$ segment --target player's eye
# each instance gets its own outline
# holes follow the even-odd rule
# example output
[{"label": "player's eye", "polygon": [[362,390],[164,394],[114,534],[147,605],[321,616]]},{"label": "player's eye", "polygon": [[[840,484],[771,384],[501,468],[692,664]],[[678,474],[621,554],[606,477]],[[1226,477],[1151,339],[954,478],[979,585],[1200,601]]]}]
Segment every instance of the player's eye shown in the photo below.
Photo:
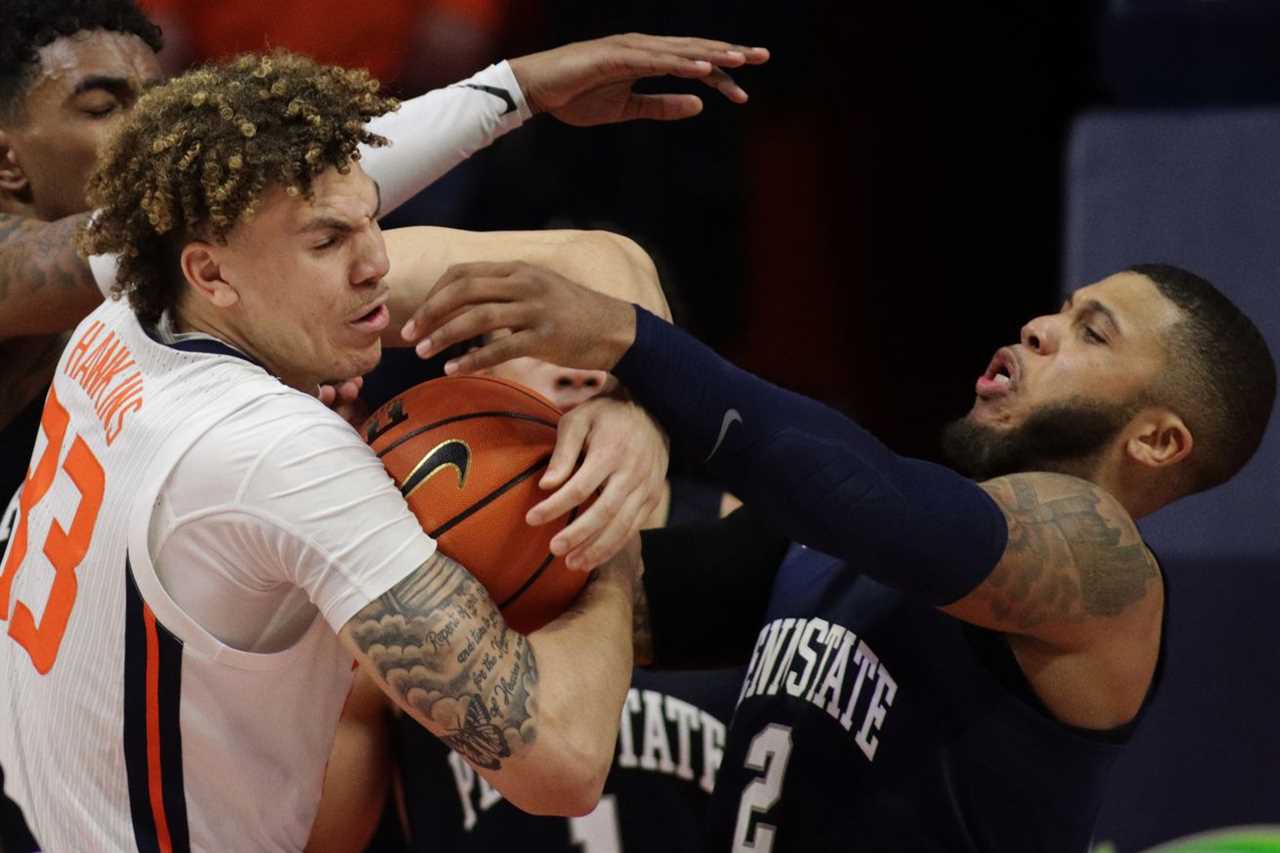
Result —
[{"label": "player's eye", "polygon": [[77,95],[72,103],[75,109],[90,119],[103,118],[111,115],[122,109],[123,104],[120,98],[113,92],[100,88],[92,88]]},{"label": "player's eye", "polygon": [[1086,341],[1095,344],[1106,344],[1106,339],[1089,326],[1082,326],[1082,333]]},{"label": "player's eye", "polygon": [[103,118],[111,115],[117,111],[119,105],[115,100],[105,103],[100,103],[82,106],[81,111],[88,116],[92,118]]},{"label": "player's eye", "polygon": [[332,248],[338,245],[339,239],[335,236],[330,236],[312,246],[314,250],[321,251]]}]

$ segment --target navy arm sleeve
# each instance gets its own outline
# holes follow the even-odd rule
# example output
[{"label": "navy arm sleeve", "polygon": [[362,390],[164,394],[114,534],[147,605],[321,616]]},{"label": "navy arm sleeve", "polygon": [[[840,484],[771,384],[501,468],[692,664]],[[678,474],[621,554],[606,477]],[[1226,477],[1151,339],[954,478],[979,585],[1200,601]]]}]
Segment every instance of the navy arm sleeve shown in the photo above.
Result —
[{"label": "navy arm sleeve", "polygon": [[673,446],[702,463],[701,474],[739,497],[788,538],[846,560],[855,570],[941,606],[961,598],[984,580],[1002,557],[1009,535],[1004,514],[987,493],[970,480],[940,465],[897,455],[849,418],[811,399],[777,387],[733,365],[684,332],[636,306],[636,338],[613,372],[670,433]]}]

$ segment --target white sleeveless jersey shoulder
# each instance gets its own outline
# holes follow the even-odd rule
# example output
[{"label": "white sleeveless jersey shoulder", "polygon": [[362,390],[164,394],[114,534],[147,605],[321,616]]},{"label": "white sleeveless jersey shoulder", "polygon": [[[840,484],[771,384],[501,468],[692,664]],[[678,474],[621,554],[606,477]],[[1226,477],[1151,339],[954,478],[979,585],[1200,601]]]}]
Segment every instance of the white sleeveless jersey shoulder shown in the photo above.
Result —
[{"label": "white sleeveless jersey shoulder", "polygon": [[[324,771],[354,663],[334,633],[348,618],[430,557],[435,544],[423,534],[374,456],[335,415],[236,355],[180,351],[149,338],[125,303],[108,301],[79,325],[59,363],[0,577],[0,754],[7,794],[19,803],[45,851],[301,851],[315,817]],[[260,636],[276,636],[269,653],[258,652],[251,620],[218,617],[238,607],[261,621]]]}]

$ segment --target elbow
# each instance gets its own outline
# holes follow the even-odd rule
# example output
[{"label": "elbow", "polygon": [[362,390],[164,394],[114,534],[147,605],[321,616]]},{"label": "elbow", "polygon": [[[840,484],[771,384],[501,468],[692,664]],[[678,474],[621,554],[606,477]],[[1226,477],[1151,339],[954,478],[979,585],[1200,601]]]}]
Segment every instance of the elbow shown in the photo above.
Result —
[{"label": "elbow", "polygon": [[[605,744],[598,742],[573,746],[564,750],[556,774],[560,788],[557,809],[558,814],[571,817],[586,815],[595,809],[603,793],[604,786],[612,763],[614,751],[614,739]],[[593,737],[593,741],[602,740]]]},{"label": "elbow", "polygon": [[652,258],[640,245],[630,238],[617,233],[601,230],[580,232],[579,239],[592,247],[603,256],[613,259],[610,267],[622,273],[616,280],[599,288],[610,295],[635,303],[668,322],[672,322],[671,310],[665,296],[656,266]]},{"label": "elbow", "polygon": [[568,783],[558,804],[556,814],[568,817],[579,817],[589,814],[597,807],[602,795],[608,771],[608,763],[596,772],[580,772]]},{"label": "elbow", "polygon": [[566,816],[580,816],[588,814],[594,810],[603,794],[604,787],[613,762],[615,741],[609,741],[607,748],[593,750],[592,754],[583,754],[576,763],[576,771],[574,775],[572,796],[566,799],[566,803],[571,809]]},{"label": "elbow", "polygon": [[539,735],[540,747],[554,746],[530,765],[538,769],[521,787],[520,797],[506,795],[516,806],[532,814],[572,817],[588,814],[595,809],[601,797],[612,762],[616,737],[608,740],[588,732],[582,732],[580,737],[575,737],[573,732],[565,732],[558,737],[548,730],[545,737]]},{"label": "elbow", "polygon": [[535,815],[548,816],[577,817],[588,814],[595,809],[602,795],[609,767],[608,761],[597,767],[589,767],[567,761],[557,762],[556,768],[548,767],[543,779],[529,786],[519,796],[513,792],[506,794],[509,801],[522,810]]},{"label": "elbow", "polygon": [[559,813],[564,817],[582,817],[591,814],[597,807],[601,798],[603,790],[603,783],[595,788],[593,793],[588,796],[583,797],[570,804],[568,809]]}]

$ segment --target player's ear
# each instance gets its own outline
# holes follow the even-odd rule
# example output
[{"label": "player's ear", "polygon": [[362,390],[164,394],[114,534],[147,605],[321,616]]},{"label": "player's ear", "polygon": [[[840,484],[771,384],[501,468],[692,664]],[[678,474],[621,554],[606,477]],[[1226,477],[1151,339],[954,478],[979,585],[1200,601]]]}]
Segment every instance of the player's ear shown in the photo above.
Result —
[{"label": "player's ear", "polygon": [[1126,444],[1126,452],[1135,462],[1152,467],[1163,467],[1180,462],[1190,455],[1194,442],[1190,430],[1180,416],[1167,410],[1162,409],[1151,412],[1149,416],[1141,417]]},{"label": "player's ear", "polygon": [[19,161],[11,141],[11,134],[6,130],[0,127],[0,191],[13,195],[26,194],[29,190],[29,180]]},{"label": "player's ear", "polygon": [[223,272],[218,260],[217,247],[207,242],[196,240],[185,244],[180,255],[180,267],[186,281],[199,296],[218,308],[227,308],[238,302],[239,296],[235,288],[223,278]]}]

